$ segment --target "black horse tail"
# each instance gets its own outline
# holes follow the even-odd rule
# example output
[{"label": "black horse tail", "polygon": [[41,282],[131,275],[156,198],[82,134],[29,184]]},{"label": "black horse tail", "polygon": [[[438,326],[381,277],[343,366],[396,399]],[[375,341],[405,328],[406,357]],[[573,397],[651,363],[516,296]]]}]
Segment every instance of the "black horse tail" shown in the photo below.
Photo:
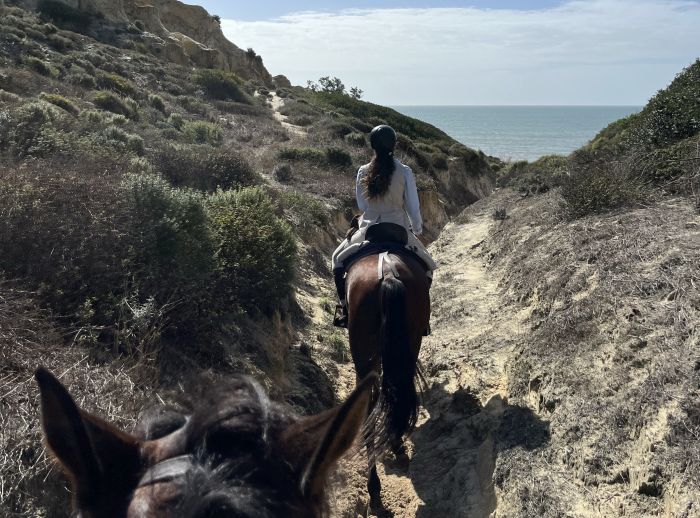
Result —
[{"label": "black horse tail", "polygon": [[392,276],[388,276],[383,279],[380,292],[381,302],[381,315],[380,338],[382,363],[381,404],[385,419],[387,438],[392,442],[401,440],[404,435],[410,433],[416,425],[419,404],[415,381],[417,367],[411,351],[407,313],[406,289],[404,283]]}]

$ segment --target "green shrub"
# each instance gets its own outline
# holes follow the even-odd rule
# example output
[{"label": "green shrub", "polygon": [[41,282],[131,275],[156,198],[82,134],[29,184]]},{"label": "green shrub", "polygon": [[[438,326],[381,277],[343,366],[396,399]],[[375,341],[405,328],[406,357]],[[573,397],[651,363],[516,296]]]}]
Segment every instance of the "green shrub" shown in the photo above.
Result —
[{"label": "green shrub", "polygon": [[329,165],[336,167],[348,167],[352,166],[352,157],[344,150],[340,148],[333,147],[326,149],[326,160]]},{"label": "green shrub", "polygon": [[434,168],[442,170],[446,170],[449,168],[448,157],[440,152],[432,154],[432,164]]},{"label": "green shrub", "polygon": [[181,130],[184,124],[184,119],[181,114],[174,112],[173,111],[168,118],[168,123],[176,129]]},{"label": "green shrub", "polygon": [[638,203],[645,196],[645,185],[635,171],[635,164],[625,161],[620,161],[608,156],[604,158],[584,152],[579,152],[571,158],[570,174],[562,180],[561,192],[564,202],[564,207],[568,215],[573,218],[580,217]]},{"label": "green shrub", "polygon": [[352,132],[344,136],[344,140],[350,145],[357,147],[365,147],[367,144],[366,139],[364,134],[357,132]]},{"label": "green shrub", "polygon": [[250,104],[250,97],[242,90],[240,79],[235,75],[231,73],[216,69],[204,69],[197,71],[195,78],[195,82],[202,87],[208,97],[219,100],[230,100]]},{"label": "green shrub", "polygon": [[153,162],[157,170],[161,172],[175,187],[188,187],[203,191],[213,192],[219,189],[230,189],[236,187],[250,186],[259,183],[260,179],[255,173],[249,163],[239,153],[227,150],[213,149],[209,147],[189,148],[181,148],[170,146],[162,148],[155,156]]},{"label": "green shrub", "polygon": [[108,73],[98,73],[96,77],[96,82],[99,88],[114,91],[126,96],[135,96],[137,93],[135,86],[127,79],[116,74]]},{"label": "green shrub", "polygon": [[190,96],[182,96],[177,98],[177,102],[190,113],[206,116],[209,112],[207,105],[198,101],[194,98]]},{"label": "green shrub", "polygon": [[73,41],[57,34],[53,34],[48,37],[48,41],[51,46],[58,51],[62,51],[67,49],[71,49],[73,46]]},{"label": "green shrub", "polygon": [[131,118],[136,118],[136,114],[133,112],[131,107],[120,97],[110,92],[104,91],[96,93],[93,97],[92,102],[99,108]]},{"label": "green shrub", "polygon": [[0,101],[8,103],[16,103],[22,100],[21,96],[15,94],[4,90],[0,89]]},{"label": "green shrub", "polygon": [[325,205],[315,197],[305,193],[293,190],[285,190],[279,194],[281,203],[287,218],[292,222],[294,229],[307,230],[313,227],[324,228],[328,226],[330,222],[329,212]]},{"label": "green shrub", "polygon": [[118,147],[134,153],[141,156],[145,153],[145,144],[143,138],[138,135],[128,133],[118,127],[110,126],[104,130],[105,137],[112,142],[120,144]]},{"label": "green shrub", "polygon": [[151,94],[148,98],[149,103],[152,107],[161,112],[165,113],[166,109],[165,104],[162,97],[155,95]]},{"label": "green shrub", "polygon": [[28,56],[25,60],[26,65],[33,70],[42,75],[47,76],[52,76],[56,74],[54,69],[51,65],[47,63],[42,60],[32,56]]},{"label": "green shrub", "polygon": [[60,118],[60,113],[52,105],[42,101],[38,101],[22,105],[11,111],[0,112],[0,123],[0,147],[10,150],[11,154],[19,158],[45,156],[62,147],[65,143],[63,134],[56,131],[54,125]]},{"label": "green shrub", "polygon": [[[14,277],[21,277],[30,289],[37,290],[43,302],[71,324],[108,326],[114,316],[112,303],[119,290],[127,285],[129,276],[124,271],[130,248],[140,246],[130,239],[129,218],[131,213],[119,186],[119,166],[81,157],[80,162],[60,163],[26,162],[22,168],[0,167],[0,256],[0,268]],[[91,306],[90,315],[80,309]]]},{"label": "green shrub", "polygon": [[296,245],[291,227],[276,216],[272,202],[261,188],[251,187],[235,191],[219,191],[208,199],[207,206],[215,255],[217,262],[216,266],[221,288],[226,293],[235,294],[236,302],[248,309],[265,309],[276,306],[290,294],[296,256]]},{"label": "green shrub", "polygon": [[319,163],[325,163],[326,155],[323,150],[315,148],[283,148],[278,153],[278,158],[285,160],[289,160],[293,161],[302,160]]},{"label": "green shrub", "polygon": [[188,121],[183,124],[182,132],[188,142],[195,144],[201,144],[220,145],[223,140],[223,133],[220,127],[216,124],[204,121]]},{"label": "green shrub", "polygon": [[66,111],[76,116],[79,112],[78,108],[69,100],[62,96],[57,94],[42,92],[39,97],[43,100],[61,108]]},{"label": "green shrub", "polygon": [[279,181],[285,183],[291,181],[293,174],[291,165],[287,163],[282,163],[276,165],[273,170],[273,176]]},{"label": "green shrub", "polygon": [[66,78],[67,82],[88,89],[95,89],[97,86],[95,79],[90,75],[86,73],[78,72],[70,73]]},{"label": "green shrub", "polygon": [[105,115],[103,112],[95,110],[87,110],[82,112],[81,116],[91,124],[93,125],[97,124],[101,124],[105,123]]},{"label": "green shrub", "polygon": [[569,163],[567,157],[556,155],[546,155],[533,162],[521,161],[506,164],[498,173],[497,185],[501,187],[509,186],[524,192],[535,194],[545,192],[560,185],[564,178],[568,177]]}]

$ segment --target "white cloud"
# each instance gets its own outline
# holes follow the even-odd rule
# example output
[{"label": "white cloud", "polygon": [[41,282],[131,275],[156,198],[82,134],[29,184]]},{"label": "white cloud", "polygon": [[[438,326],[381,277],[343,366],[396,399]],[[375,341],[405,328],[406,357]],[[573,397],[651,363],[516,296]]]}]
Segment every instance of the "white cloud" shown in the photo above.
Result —
[{"label": "white cloud", "polygon": [[407,104],[643,104],[647,98],[699,55],[700,2],[676,0],[574,0],[555,8],[527,11],[466,8],[347,10],[336,13],[298,13],[270,21],[251,22],[224,20],[222,26],[227,37],[243,48],[252,47],[263,56],[266,65],[273,74],[284,73],[296,84],[327,75],[341,77],[347,85],[356,85],[364,89],[368,100],[390,105]]}]

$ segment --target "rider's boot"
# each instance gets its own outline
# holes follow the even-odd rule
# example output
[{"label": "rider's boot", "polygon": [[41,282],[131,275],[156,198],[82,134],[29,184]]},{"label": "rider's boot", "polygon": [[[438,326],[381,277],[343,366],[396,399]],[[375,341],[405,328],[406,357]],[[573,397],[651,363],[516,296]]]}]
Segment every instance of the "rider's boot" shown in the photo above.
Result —
[{"label": "rider's boot", "polygon": [[347,328],[348,322],[348,313],[346,296],[345,277],[345,272],[343,268],[334,269],[334,279],[340,303],[336,305],[336,307],[333,324],[337,327]]}]

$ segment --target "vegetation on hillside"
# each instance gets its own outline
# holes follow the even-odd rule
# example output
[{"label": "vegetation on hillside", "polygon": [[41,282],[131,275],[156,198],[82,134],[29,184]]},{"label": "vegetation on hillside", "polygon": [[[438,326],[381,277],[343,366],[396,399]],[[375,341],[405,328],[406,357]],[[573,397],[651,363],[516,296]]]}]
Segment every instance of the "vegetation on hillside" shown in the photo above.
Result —
[{"label": "vegetation on hillside", "polygon": [[696,204],[700,210],[700,60],[697,60],[677,75],[668,87],[658,92],[640,112],[614,122],[602,130],[590,143],[566,157],[558,156],[544,157],[532,163],[518,162],[507,164],[499,173],[499,184],[512,186],[529,193],[545,192],[554,187],[561,187],[567,213],[575,217],[625,206],[632,206],[659,192],[678,193],[694,196]]}]

